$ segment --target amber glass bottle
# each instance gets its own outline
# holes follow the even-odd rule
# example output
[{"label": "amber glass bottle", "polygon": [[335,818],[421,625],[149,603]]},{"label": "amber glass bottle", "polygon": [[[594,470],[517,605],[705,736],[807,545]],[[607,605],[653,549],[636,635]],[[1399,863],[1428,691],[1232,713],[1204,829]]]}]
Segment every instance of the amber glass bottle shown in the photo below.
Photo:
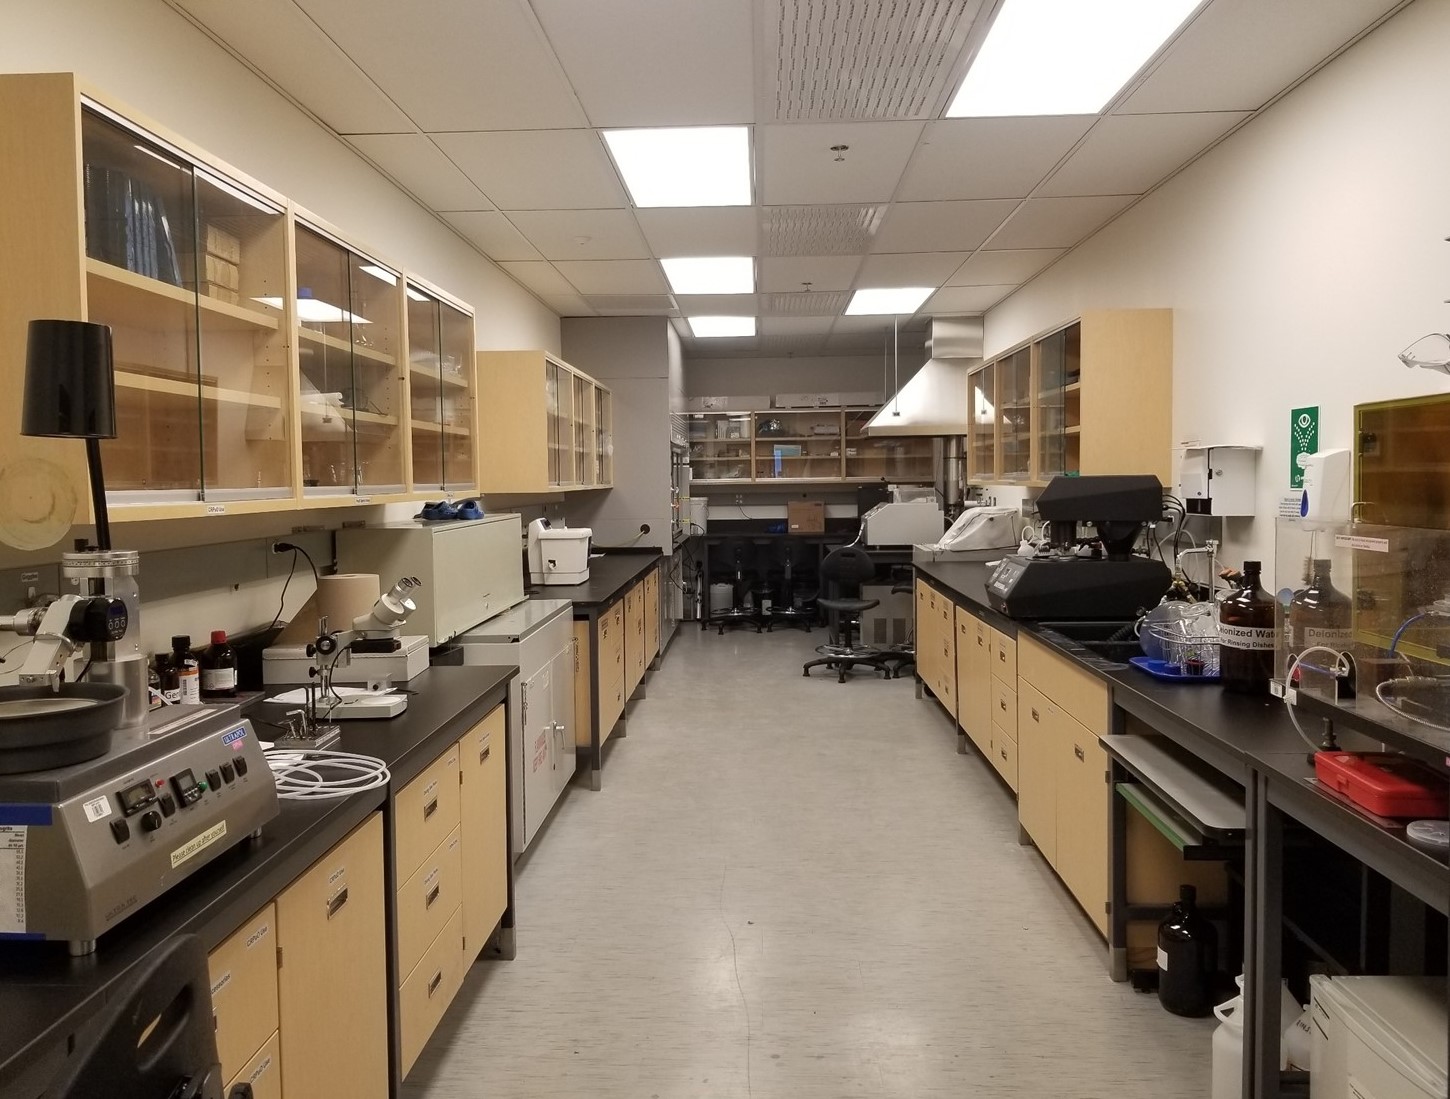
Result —
[{"label": "amber glass bottle", "polygon": [[1275,603],[1260,585],[1261,562],[1245,561],[1240,589],[1219,603],[1220,673],[1225,689],[1249,694],[1267,694],[1275,659]]},{"label": "amber glass bottle", "polygon": [[1333,587],[1331,581],[1331,561],[1327,559],[1314,559],[1309,585],[1294,594],[1289,611],[1290,649],[1296,655],[1311,647],[1322,646],[1339,651],[1348,651],[1352,642],[1352,603],[1348,596]]}]

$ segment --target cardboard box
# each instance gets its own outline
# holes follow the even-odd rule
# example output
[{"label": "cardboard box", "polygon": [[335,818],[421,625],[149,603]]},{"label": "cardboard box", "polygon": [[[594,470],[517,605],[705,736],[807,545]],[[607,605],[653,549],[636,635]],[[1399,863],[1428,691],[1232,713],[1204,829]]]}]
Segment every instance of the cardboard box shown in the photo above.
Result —
[{"label": "cardboard box", "polygon": [[799,533],[804,534],[824,532],[825,506],[823,502],[802,500],[787,502],[787,528],[790,533]]},{"label": "cardboard box", "polygon": [[205,225],[204,250],[207,254],[215,256],[233,265],[240,264],[240,242],[239,238],[214,224]]}]

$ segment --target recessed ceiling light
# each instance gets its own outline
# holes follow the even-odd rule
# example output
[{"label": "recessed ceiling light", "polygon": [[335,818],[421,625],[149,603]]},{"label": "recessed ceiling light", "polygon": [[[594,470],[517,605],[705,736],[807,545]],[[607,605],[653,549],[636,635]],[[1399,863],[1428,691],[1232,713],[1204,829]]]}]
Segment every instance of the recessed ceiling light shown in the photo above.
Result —
[{"label": "recessed ceiling light", "polygon": [[754,336],[756,332],[756,319],[752,316],[699,316],[686,318],[694,336],[700,338],[733,337],[745,337]]},{"label": "recessed ceiling light", "polygon": [[857,290],[845,311],[845,315],[896,315],[901,316],[913,314],[928,297],[936,291],[936,287],[906,287],[902,288],[878,288]]},{"label": "recessed ceiling light", "polygon": [[946,117],[982,117],[1085,114],[1098,114],[1201,3],[1197,0],[1006,0],[946,113]]},{"label": "recessed ceiling light", "polygon": [[751,204],[751,159],[748,127],[739,126],[604,130],[603,136],[636,207],[742,206]]},{"label": "recessed ceiling light", "polygon": [[753,293],[755,289],[754,261],[752,257],[725,256],[721,257],[693,257],[667,258],[660,261],[673,292],[677,294],[718,294]]}]

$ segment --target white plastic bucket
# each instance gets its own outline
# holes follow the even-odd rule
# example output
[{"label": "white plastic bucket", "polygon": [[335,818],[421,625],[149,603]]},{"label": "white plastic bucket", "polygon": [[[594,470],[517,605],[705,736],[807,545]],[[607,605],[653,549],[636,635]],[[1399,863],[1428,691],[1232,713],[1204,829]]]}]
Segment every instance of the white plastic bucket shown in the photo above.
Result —
[{"label": "white plastic bucket", "polygon": [[[1213,1033],[1211,1067],[1212,1099],[1242,1099],[1243,1023],[1243,998],[1241,993],[1213,1009],[1219,1024]],[[1280,1068],[1290,1067],[1290,1061],[1307,1069],[1308,1053],[1307,1030],[1300,1025],[1305,1013],[1303,1006],[1297,1003],[1284,982],[1281,986],[1281,1021]],[[1237,986],[1242,990],[1244,979],[1242,975],[1235,978]]]}]

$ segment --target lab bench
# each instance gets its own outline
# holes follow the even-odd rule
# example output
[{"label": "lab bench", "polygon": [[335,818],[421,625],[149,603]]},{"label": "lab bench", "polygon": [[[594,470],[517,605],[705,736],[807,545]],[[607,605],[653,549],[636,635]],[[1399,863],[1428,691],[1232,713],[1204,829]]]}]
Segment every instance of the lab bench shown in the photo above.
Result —
[{"label": "lab bench", "polygon": [[[1251,1099],[1274,1099],[1282,1093],[1279,1066],[1280,998],[1285,928],[1311,952],[1323,953],[1286,914],[1286,903],[1309,886],[1285,864],[1286,845],[1314,838],[1360,867],[1364,902],[1382,929],[1391,925],[1389,882],[1436,913],[1450,913],[1450,873],[1444,863],[1408,844],[1400,827],[1384,827],[1315,785],[1306,747],[1280,701],[1235,695],[1216,686],[1169,684],[1102,657],[1032,623],[1014,621],[992,610],[985,595],[989,561],[1002,555],[999,550],[949,562],[916,555],[918,693],[930,693],[951,715],[962,750],[975,743],[1017,796],[1022,839],[1034,841],[1106,939],[1108,972],[1117,980],[1127,977],[1132,921],[1156,916],[1162,905],[1130,896],[1129,884],[1200,881],[1203,868],[1241,860],[1242,869],[1228,875],[1229,894],[1210,896],[1210,906],[1242,904],[1245,978],[1245,1092]],[[1044,784],[1072,782],[1065,751],[1048,767],[1040,759],[1052,750],[1039,726],[1053,707],[1068,734],[1097,716],[1100,698],[1105,728],[1083,728],[1080,736],[1063,735],[1102,792],[1044,802]],[[1009,698],[988,654],[1011,643],[1016,666],[1016,695]],[[1044,823],[1066,811],[1071,818],[1076,856],[1055,849]],[[1015,706],[1017,727],[1010,775],[994,749]],[[1155,834],[1147,869],[1139,863],[1144,832]],[[1340,741],[1353,750],[1370,743],[1341,727]],[[1417,949],[1433,956],[1439,946],[1421,941]],[[1154,820],[1160,807],[1169,807],[1168,820]],[[1165,847],[1180,861],[1163,861]],[[1388,961],[1389,945],[1377,952]]]},{"label": "lab bench", "polygon": [[577,771],[587,773],[592,790],[601,790],[604,748],[609,739],[626,735],[629,704],[645,696],[645,673],[656,666],[670,638],[664,636],[663,602],[666,596],[664,570],[668,558],[655,550],[615,551],[590,559],[590,580],[578,585],[537,587],[530,593],[537,598],[572,600],[576,657],[574,683],[575,747],[585,758],[577,764]]},{"label": "lab bench", "polygon": [[[92,1041],[99,1011],[126,991],[138,967],[177,934],[197,934],[228,979],[219,996],[219,1044],[230,1058],[256,1051],[251,1061],[223,1064],[227,1080],[280,1062],[289,1094],[330,1094],[334,1084],[365,1076],[367,1084],[347,1091],[348,1095],[399,1095],[402,1075],[397,936],[400,912],[395,845],[399,799],[441,756],[486,734],[490,717],[504,705],[513,668],[432,668],[410,682],[410,708],[394,720],[348,723],[338,749],[380,757],[391,768],[389,786],[335,800],[312,802],[283,801],[280,814],[257,837],[233,849],[100,938],[95,955],[71,959],[62,943],[0,943],[0,1099],[42,1094],[70,1054]],[[280,964],[244,967],[263,975],[260,986],[231,964],[237,941],[266,937],[270,930],[282,951]],[[512,872],[505,856],[497,861],[506,881],[502,915],[492,926],[501,953],[510,952],[513,938]],[[254,723],[278,721],[286,707],[252,701],[245,710]],[[506,852],[507,809],[498,805],[499,854]],[[288,1046],[306,1051],[289,1074]],[[258,1083],[258,1094],[275,1093],[276,1076]],[[340,1074],[318,1090],[316,1082],[331,1066]],[[324,973],[316,969],[336,956],[344,960]],[[280,1030],[260,1032],[280,1017]],[[376,1041],[357,1040],[374,1030]]]}]

